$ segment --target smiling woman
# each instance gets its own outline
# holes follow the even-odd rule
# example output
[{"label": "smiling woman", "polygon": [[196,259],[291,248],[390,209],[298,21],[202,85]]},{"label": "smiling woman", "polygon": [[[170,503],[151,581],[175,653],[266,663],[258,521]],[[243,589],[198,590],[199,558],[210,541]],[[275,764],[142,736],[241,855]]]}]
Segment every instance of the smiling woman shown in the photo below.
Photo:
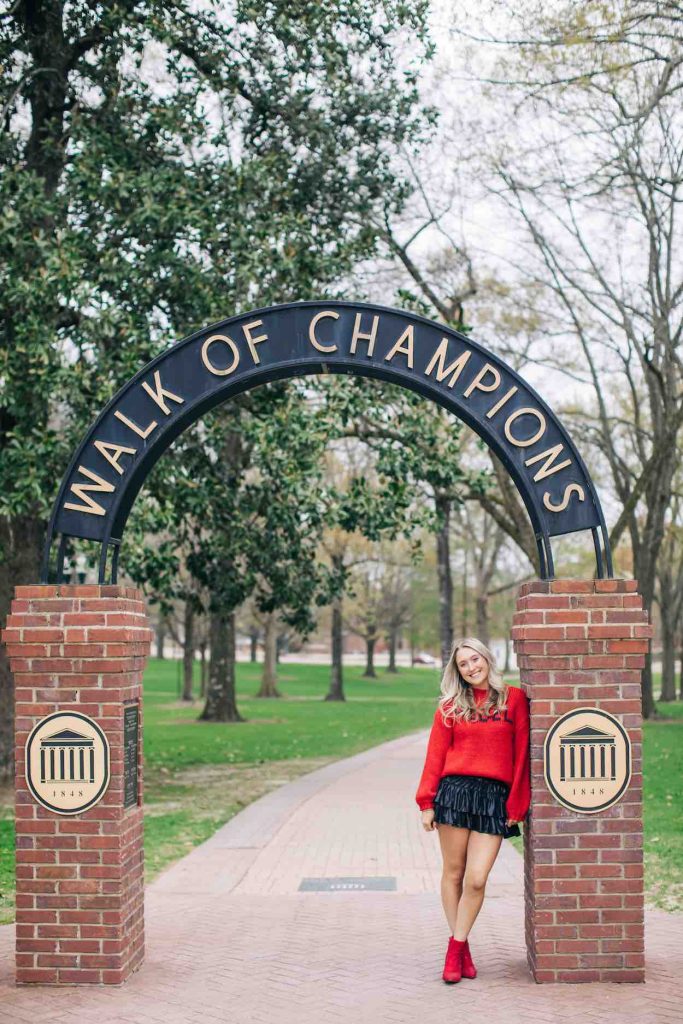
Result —
[{"label": "smiling woman", "polygon": [[469,946],[468,934],[482,906],[487,879],[504,839],[521,834],[517,823],[525,817],[530,806],[529,711],[528,697],[521,689],[508,687],[498,671],[491,651],[476,638],[469,637],[455,641],[441,680],[441,698],[434,716],[424,766],[415,798],[421,812],[424,831],[438,829],[443,861],[441,892],[444,911],[451,930],[442,979],[452,984],[464,977],[477,977]]}]

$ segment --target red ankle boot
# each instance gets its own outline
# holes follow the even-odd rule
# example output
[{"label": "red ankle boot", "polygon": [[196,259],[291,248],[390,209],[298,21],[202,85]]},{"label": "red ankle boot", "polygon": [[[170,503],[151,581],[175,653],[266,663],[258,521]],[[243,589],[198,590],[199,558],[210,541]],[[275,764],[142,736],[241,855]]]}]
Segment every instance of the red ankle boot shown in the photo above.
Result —
[{"label": "red ankle boot", "polygon": [[460,982],[462,975],[462,951],[465,941],[455,940],[452,935],[449,940],[442,977],[445,982],[450,983]]},{"label": "red ankle boot", "polygon": [[477,971],[473,962],[469,945],[468,940],[465,940],[462,951],[462,977],[474,979],[477,975]]}]

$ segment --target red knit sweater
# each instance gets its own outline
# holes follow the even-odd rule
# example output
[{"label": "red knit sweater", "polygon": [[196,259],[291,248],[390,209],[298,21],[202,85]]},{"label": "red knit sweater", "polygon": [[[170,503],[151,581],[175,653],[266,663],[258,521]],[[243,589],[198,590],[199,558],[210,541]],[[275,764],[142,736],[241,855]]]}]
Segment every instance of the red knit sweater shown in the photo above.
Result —
[{"label": "red knit sweater", "polygon": [[[504,781],[510,786],[506,807],[508,818],[520,821],[526,816],[530,804],[529,719],[529,699],[520,688],[510,686],[507,690],[507,710],[501,714],[491,714],[488,719],[444,725],[440,707],[436,709],[429,739],[425,763],[415,798],[420,810],[432,807],[441,776],[454,774],[483,776]],[[475,705],[480,706],[486,698],[487,690],[474,688]]]}]

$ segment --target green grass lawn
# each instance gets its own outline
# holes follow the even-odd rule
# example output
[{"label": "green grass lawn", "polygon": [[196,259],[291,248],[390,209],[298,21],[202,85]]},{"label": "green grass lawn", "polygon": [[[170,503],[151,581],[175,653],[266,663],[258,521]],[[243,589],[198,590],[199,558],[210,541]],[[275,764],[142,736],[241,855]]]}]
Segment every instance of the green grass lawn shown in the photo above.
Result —
[{"label": "green grass lawn", "polygon": [[[683,912],[683,701],[657,705],[660,720],[644,722],[643,758],[644,766],[644,867],[647,897],[650,902],[662,909]],[[655,693],[659,692],[659,678],[656,678]]]},{"label": "green grass lawn", "polygon": [[[231,725],[197,722],[202,703],[184,704],[179,699],[178,663],[151,659],[144,679],[145,816],[145,868],[147,881],[205,839],[243,807],[266,792],[320,766],[430,725],[438,691],[437,670],[405,669],[393,677],[380,668],[377,680],[362,679],[360,667],[345,668],[345,702],[324,702],[329,678],[329,667],[291,664],[280,665],[278,686],[284,698],[267,700],[253,698],[260,681],[261,665],[237,664],[238,708],[247,721]],[[680,828],[683,782],[683,703],[659,707],[671,721],[645,722],[644,751],[645,775],[645,869],[648,902],[671,911],[683,911],[683,836]],[[14,827],[10,791],[0,803],[0,924],[13,920]],[[509,841],[521,851],[522,839],[515,837]]]},{"label": "green grass lawn", "polygon": [[238,709],[248,722],[231,725],[195,721],[202,704],[182,706],[177,697],[175,664],[150,660],[144,682],[145,756],[147,767],[177,769],[187,766],[313,757],[344,757],[390,739],[422,728],[431,721],[438,684],[437,672],[427,669],[407,669],[392,677],[381,670],[376,680],[360,679],[360,667],[345,668],[345,702],[327,702],[322,700],[328,689],[329,671],[328,666],[284,664],[278,670],[278,688],[285,696],[281,699],[257,699],[252,696],[259,688],[262,665],[237,664]]}]

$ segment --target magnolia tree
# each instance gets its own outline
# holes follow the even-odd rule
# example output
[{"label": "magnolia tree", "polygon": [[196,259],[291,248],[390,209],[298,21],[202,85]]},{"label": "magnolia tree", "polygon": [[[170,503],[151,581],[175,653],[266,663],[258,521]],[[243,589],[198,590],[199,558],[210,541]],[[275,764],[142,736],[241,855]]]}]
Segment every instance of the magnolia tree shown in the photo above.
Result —
[{"label": "magnolia tree", "polygon": [[[400,205],[404,189],[392,172],[392,155],[403,140],[417,141],[429,122],[417,102],[415,75],[428,52],[422,0],[371,0],[333,4],[271,0],[257,4],[204,2],[17,0],[0,19],[0,109],[0,328],[2,335],[0,386],[0,618],[4,619],[15,584],[37,580],[47,514],[74,444],[95,414],[125,380],[165,346],[199,326],[253,305],[304,296],[319,290],[373,250],[375,235],[364,213],[388,196]],[[10,768],[12,747],[12,685],[5,660],[0,667],[0,767]]]}]

